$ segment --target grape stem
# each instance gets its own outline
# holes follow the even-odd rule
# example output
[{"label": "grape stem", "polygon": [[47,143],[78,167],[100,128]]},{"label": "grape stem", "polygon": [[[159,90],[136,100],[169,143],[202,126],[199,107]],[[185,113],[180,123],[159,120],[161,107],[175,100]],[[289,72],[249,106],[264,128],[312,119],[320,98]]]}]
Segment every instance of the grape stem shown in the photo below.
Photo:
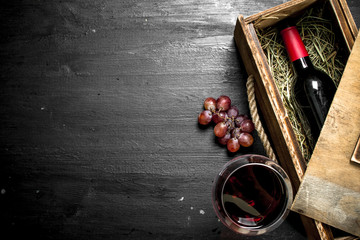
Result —
[{"label": "grape stem", "polygon": [[220,113],[222,109],[221,107],[217,112],[215,112],[217,111],[212,109],[212,113],[215,114],[225,121],[229,120],[230,119],[233,121],[234,121],[234,118],[231,118],[225,116],[225,118],[220,115]]}]

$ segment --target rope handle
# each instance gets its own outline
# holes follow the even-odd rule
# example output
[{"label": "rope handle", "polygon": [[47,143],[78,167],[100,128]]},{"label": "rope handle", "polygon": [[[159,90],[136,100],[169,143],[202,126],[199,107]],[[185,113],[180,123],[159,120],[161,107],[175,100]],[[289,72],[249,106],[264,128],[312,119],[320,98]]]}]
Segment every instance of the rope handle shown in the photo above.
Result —
[{"label": "rope handle", "polygon": [[266,153],[270,159],[276,162],[278,162],[276,158],[275,154],[270,144],[270,142],[261,123],[257,108],[256,100],[255,99],[254,76],[250,75],[248,78],[246,83],[247,91],[249,105],[251,117],[253,121],[261,141],[265,149]]}]

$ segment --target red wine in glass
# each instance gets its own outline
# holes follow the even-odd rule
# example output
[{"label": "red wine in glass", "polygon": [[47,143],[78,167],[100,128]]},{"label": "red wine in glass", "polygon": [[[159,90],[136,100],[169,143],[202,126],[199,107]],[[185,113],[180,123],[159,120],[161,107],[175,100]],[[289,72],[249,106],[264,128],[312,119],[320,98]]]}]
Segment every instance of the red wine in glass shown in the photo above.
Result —
[{"label": "red wine in glass", "polygon": [[290,205],[292,201],[292,190],[290,180],[282,168],[273,161],[263,156],[257,155],[245,155],[234,159],[227,163],[216,177],[213,188],[213,205],[216,213],[220,220],[228,227],[236,232],[247,235],[259,235],[271,231],[280,225],[288,214]]}]

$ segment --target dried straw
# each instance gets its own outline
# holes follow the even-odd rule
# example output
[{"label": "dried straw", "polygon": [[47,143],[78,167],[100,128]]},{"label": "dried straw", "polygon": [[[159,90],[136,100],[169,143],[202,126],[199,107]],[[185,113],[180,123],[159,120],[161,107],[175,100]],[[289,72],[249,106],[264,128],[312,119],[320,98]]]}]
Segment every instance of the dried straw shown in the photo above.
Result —
[{"label": "dried straw", "polygon": [[[310,160],[313,144],[313,140],[309,133],[309,127],[305,126],[301,126],[299,117],[296,113],[300,112],[291,99],[292,98],[290,89],[295,77],[293,71],[280,35],[275,28],[268,28],[263,30],[257,30],[258,37],[264,52],[268,60],[269,65],[282,99],[299,144],[302,153],[306,161]],[[344,65],[342,62],[343,57],[338,53],[337,44],[335,40],[335,35],[333,31],[331,21],[323,17],[321,10],[310,9],[298,20],[296,24],[305,46],[314,65],[328,74],[334,81],[337,86],[344,70]]]}]

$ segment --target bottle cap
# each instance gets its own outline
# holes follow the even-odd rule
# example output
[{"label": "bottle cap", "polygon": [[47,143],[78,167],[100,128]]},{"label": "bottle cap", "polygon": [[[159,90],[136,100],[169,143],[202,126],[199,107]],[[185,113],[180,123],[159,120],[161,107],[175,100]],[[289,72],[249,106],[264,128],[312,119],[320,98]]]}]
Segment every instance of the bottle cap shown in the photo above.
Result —
[{"label": "bottle cap", "polygon": [[302,58],[308,56],[308,53],[302,41],[299,33],[296,27],[297,26],[289,26],[291,27],[287,27],[280,31],[280,33],[282,37],[290,59],[293,62],[300,58]]}]

